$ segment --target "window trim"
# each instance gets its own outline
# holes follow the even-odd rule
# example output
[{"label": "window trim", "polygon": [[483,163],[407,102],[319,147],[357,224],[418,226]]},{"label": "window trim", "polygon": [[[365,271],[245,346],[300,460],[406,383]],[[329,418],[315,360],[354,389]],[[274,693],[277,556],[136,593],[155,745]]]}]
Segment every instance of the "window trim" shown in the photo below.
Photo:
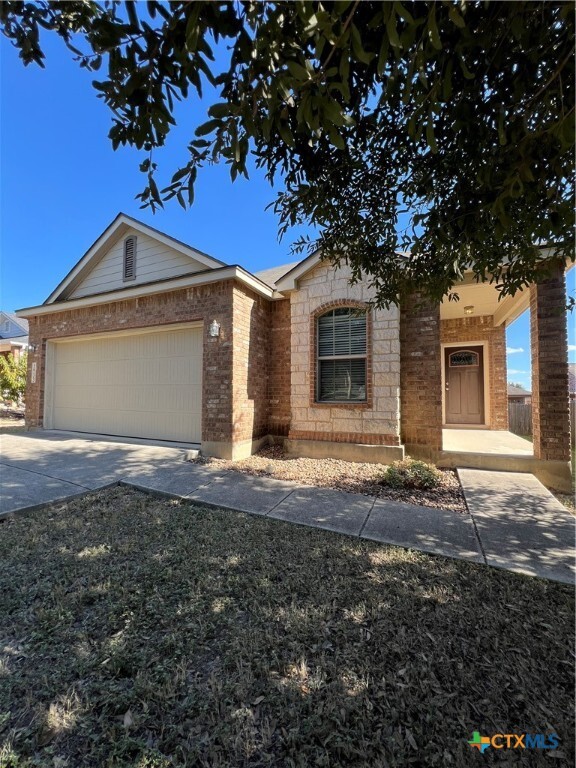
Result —
[{"label": "window trim", "polygon": [[[366,408],[371,406],[371,396],[372,392],[371,381],[371,315],[367,306],[359,302],[349,302],[340,300],[318,308],[312,316],[314,340],[312,365],[313,363],[314,379],[312,397],[312,405],[317,406],[356,407]],[[364,354],[330,355],[324,355],[320,356],[319,351],[320,347],[319,332],[321,318],[337,309],[356,310],[363,313],[366,325],[366,348]],[[363,399],[349,400],[334,400],[320,399],[320,362],[332,360],[348,361],[353,360],[365,360],[365,391]]]},{"label": "window trim", "polygon": [[[133,282],[136,278],[137,250],[137,235],[129,235],[124,238],[123,243],[122,258],[123,260],[122,264],[123,268],[122,272],[123,278],[123,282]],[[133,268],[131,277],[126,275],[126,245],[129,240],[133,240]]]}]

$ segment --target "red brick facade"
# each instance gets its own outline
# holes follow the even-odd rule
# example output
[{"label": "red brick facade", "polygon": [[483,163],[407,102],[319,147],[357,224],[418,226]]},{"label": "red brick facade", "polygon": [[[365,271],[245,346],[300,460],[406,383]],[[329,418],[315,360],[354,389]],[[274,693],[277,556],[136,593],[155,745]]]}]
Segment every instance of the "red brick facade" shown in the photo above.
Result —
[{"label": "red brick facade", "polygon": [[[333,306],[366,306],[366,302],[350,298],[330,300],[331,283],[318,283],[319,297],[308,311],[300,311],[290,299],[270,301],[239,282],[228,280],[201,286],[84,307],[36,315],[29,319],[30,352],[28,357],[27,426],[43,427],[45,366],[47,341],[53,339],[201,321],[203,325],[202,441],[215,447],[245,445],[268,435],[303,440],[406,447],[434,458],[442,449],[442,378],[441,344],[488,341],[491,428],[505,430],[508,426],[505,326],[494,327],[492,316],[440,321],[440,306],[420,302],[415,295],[401,307],[399,332],[396,317],[369,312],[367,328],[367,403],[338,406],[315,403],[316,339],[316,318]],[[566,321],[564,312],[564,277],[560,272],[531,288],[534,451],[536,458],[565,461],[570,457]],[[386,409],[396,408],[390,423],[398,429],[398,380],[400,384],[400,436],[386,424]],[[220,325],[219,337],[209,336],[209,325],[215,319]],[[296,348],[293,343],[297,325],[300,329]]]},{"label": "red brick facade", "polygon": [[[232,280],[198,287],[42,315],[30,318],[30,343],[36,350],[30,352],[27,397],[27,426],[43,427],[46,344],[48,340],[89,334],[199,321],[204,321],[203,358],[203,396],[202,441],[232,443],[259,438],[268,434],[287,435],[290,418],[290,355],[289,300],[272,303]],[[207,329],[213,319],[220,324],[220,337],[211,337]],[[32,363],[36,363],[36,382],[31,382]]]},{"label": "red brick facade", "polygon": [[431,458],[442,449],[442,402],[441,379],[440,314],[440,306],[422,300],[417,293],[405,300],[401,306],[400,323],[400,382],[401,437],[408,450],[415,446],[420,452],[429,454]]},{"label": "red brick facade", "polygon": [[536,459],[564,461],[570,461],[570,422],[567,347],[567,329],[565,307],[565,281],[563,268],[559,267],[554,273],[537,284],[531,286],[530,293],[532,363],[532,413],[534,454]]},{"label": "red brick facade", "polygon": [[440,330],[441,344],[447,344],[456,343],[464,345],[473,342],[487,342],[486,358],[484,365],[488,367],[489,405],[488,424],[492,430],[508,430],[507,368],[506,355],[506,333],[504,325],[494,326],[492,316],[480,316],[445,320],[441,321]]},{"label": "red brick facade", "polygon": [[[232,405],[232,301],[233,281],[225,281],[204,286],[75,309],[33,317],[29,319],[30,344],[36,348],[29,353],[26,420],[29,427],[43,426],[46,346],[47,340],[88,334],[198,321],[204,321],[203,383],[202,440],[231,441],[233,436]],[[208,336],[208,326],[214,319],[221,325],[220,337]],[[31,369],[36,362],[36,383],[31,383]]]},{"label": "red brick facade", "polygon": [[233,290],[233,348],[232,352],[233,368],[233,391],[232,402],[233,414],[232,437],[233,443],[262,437],[268,434],[268,416],[269,412],[267,371],[269,357],[270,335],[270,302],[239,284],[235,283]]},{"label": "red brick facade", "polygon": [[270,351],[268,373],[269,429],[271,435],[281,437],[287,436],[290,428],[291,412],[290,400],[291,388],[291,311],[289,298],[270,303]]},{"label": "red brick facade", "polygon": [[387,434],[370,434],[360,433],[315,431],[295,430],[290,430],[289,438],[295,440],[308,440],[321,441],[340,442],[366,445],[395,446],[401,445],[399,436]]}]

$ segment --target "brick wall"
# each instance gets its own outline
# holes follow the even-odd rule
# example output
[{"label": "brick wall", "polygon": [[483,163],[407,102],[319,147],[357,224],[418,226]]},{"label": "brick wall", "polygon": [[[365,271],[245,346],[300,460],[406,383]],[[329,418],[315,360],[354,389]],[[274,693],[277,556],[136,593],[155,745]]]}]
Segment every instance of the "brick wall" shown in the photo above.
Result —
[{"label": "brick wall", "polygon": [[268,434],[268,417],[269,413],[268,390],[268,369],[270,353],[270,302],[239,284],[235,284],[233,291],[233,442],[258,438]]},{"label": "brick wall", "polygon": [[268,371],[269,427],[270,435],[281,437],[288,435],[291,417],[290,403],[291,381],[291,326],[290,299],[274,301],[270,305],[270,353]]},{"label": "brick wall", "polygon": [[531,349],[532,353],[532,414],[534,453],[536,459],[570,461],[570,423],[567,348],[567,328],[565,306],[565,281],[563,268],[559,267],[552,275],[530,288]]},{"label": "brick wall", "polygon": [[[47,340],[103,332],[204,320],[203,369],[203,395],[202,440],[231,441],[233,437],[232,377],[233,373],[232,340],[233,336],[232,315],[233,281],[226,281],[203,286],[90,307],[80,308],[29,318],[30,343],[36,346],[36,351],[29,353],[26,410],[27,427],[42,426],[44,403],[44,389],[46,346]],[[220,337],[216,338],[208,336],[208,326],[214,318],[221,325]],[[36,363],[36,383],[31,382],[32,363]]]},{"label": "brick wall", "polygon": [[422,302],[420,296],[415,294],[402,303],[400,315],[401,373],[401,432],[403,441],[409,450],[419,446],[421,453],[427,453],[432,459],[442,446],[442,404],[441,383],[440,312],[439,305]]},{"label": "brick wall", "polygon": [[458,343],[464,345],[473,342],[488,342],[487,355],[484,365],[488,364],[489,382],[489,403],[488,424],[492,430],[508,430],[507,368],[506,355],[506,334],[504,325],[494,326],[492,316],[481,316],[442,320],[440,326],[440,332],[441,344]]},{"label": "brick wall", "polygon": [[350,270],[345,266],[336,270],[328,263],[321,263],[311,272],[299,281],[298,289],[290,295],[292,332],[291,341],[291,406],[292,418],[289,434],[290,439],[318,440],[385,445],[399,445],[399,407],[400,365],[399,322],[397,309],[371,310],[369,320],[371,344],[367,386],[369,398],[367,403],[347,404],[316,403],[314,381],[316,366],[315,341],[315,317],[334,306],[363,306],[374,297],[373,291],[365,284],[350,285]]}]

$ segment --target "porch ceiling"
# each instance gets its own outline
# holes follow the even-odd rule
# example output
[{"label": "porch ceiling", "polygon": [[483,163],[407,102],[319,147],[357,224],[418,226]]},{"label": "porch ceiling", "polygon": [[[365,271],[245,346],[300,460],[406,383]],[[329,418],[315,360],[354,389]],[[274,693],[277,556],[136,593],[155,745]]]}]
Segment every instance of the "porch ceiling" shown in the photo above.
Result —
[{"label": "porch ceiling", "polygon": [[[476,317],[488,315],[494,317],[494,325],[509,324],[530,306],[530,292],[528,288],[518,291],[515,296],[508,296],[499,301],[500,294],[495,284],[482,283],[480,284],[468,282],[466,280],[454,287],[454,291],[459,297],[459,301],[449,301],[446,297],[441,304],[440,311],[440,319],[457,319],[467,317]],[[472,311],[469,315],[465,311],[465,307],[472,307]]]}]

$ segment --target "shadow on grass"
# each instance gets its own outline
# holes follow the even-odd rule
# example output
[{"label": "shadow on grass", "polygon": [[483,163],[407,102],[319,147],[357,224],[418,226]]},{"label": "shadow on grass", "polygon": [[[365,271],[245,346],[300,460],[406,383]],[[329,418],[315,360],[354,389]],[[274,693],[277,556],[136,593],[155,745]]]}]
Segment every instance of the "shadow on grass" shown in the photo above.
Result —
[{"label": "shadow on grass", "polygon": [[[479,755],[466,744],[474,729],[484,733],[557,732],[562,742],[556,765],[573,764],[572,657],[573,604],[569,587],[266,519],[156,499],[124,488],[114,488],[46,510],[0,523],[0,651],[0,766],[129,766],[164,768],[171,766],[471,766],[501,763],[501,753]],[[507,751],[506,765],[542,766],[542,751]]]}]

